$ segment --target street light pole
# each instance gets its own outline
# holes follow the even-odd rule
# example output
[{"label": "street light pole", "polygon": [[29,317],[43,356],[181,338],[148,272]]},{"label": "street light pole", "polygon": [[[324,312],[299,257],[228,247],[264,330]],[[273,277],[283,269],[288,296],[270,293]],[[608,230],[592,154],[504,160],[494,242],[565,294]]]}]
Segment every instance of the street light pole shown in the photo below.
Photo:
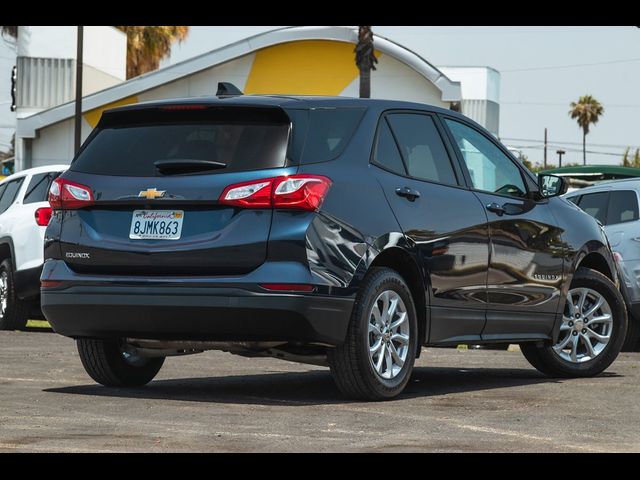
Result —
[{"label": "street light pole", "polygon": [[82,84],[83,80],[82,76],[83,64],[83,26],[77,26],[77,45],[76,68],[76,81],[75,104],[75,122],[74,153],[77,153],[80,148],[81,143],[82,99]]},{"label": "street light pole", "polygon": [[547,128],[545,128],[544,131],[544,168],[546,171],[547,167]]},{"label": "street light pole", "polygon": [[556,154],[557,153],[559,157],[559,168],[563,167],[562,166],[562,156],[567,152],[563,150],[557,150]]}]

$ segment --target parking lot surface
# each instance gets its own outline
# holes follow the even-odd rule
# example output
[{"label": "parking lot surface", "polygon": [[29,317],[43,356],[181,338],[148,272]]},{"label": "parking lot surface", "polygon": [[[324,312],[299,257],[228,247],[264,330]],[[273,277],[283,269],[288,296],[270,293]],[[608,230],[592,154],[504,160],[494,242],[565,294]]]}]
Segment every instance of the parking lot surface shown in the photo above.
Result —
[{"label": "parking lot surface", "polygon": [[239,452],[250,451],[357,452],[408,451],[433,452],[540,451],[579,452],[640,451],[640,353],[623,353],[604,375],[590,379],[548,379],[531,368],[519,351],[424,349],[410,384],[400,399],[379,404],[345,401],[334,385],[328,369],[269,359],[250,359],[217,352],[168,359],[156,380],[146,387],[132,390],[108,389],[95,384],[84,372],[72,340],[50,333],[0,332],[0,452],[83,452],[150,451]]}]

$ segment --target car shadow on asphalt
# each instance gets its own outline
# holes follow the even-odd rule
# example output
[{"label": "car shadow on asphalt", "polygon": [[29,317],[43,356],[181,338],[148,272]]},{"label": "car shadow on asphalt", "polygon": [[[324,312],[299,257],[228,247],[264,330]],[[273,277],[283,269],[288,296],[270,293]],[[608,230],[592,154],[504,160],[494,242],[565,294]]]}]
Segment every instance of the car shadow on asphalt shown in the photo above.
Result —
[{"label": "car shadow on asphalt", "polygon": [[[94,384],[44,389],[45,392],[106,397],[134,398],[199,402],[274,405],[280,404],[296,406],[353,403],[343,397],[337,389],[328,370],[312,370],[305,372],[266,373],[246,375],[155,380],[145,387],[129,389],[109,388]],[[531,385],[556,383],[570,380],[548,378],[531,369],[440,368],[422,367],[415,369],[410,382],[399,399],[422,397],[435,397],[455,393],[472,392]],[[612,373],[604,373],[601,377],[618,376]]]}]

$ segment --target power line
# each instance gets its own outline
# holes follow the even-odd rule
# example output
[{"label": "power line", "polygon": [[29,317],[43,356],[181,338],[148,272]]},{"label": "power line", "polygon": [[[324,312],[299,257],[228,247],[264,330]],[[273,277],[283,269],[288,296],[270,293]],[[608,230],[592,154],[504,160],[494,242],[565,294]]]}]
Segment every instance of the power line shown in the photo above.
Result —
[{"label": "power line", "polygon": [[[603,144],[593,143],[589,142],[589,145],[598,147],[615,148],[640,148],[640,146],[632,145],[634,144],[629,145],[627,144],[623,145],[617,144]],[[518,138],[504,137],[500,137],[501,140],[515,141],[526,142],[538,143],[542,143],[542,139],[528,139]],[[558,141],[553,142],[556,144],[565,145],[577,145],[581,146],[583,142]]]},{"label": "power line", "polygon": [[640,61],[640,57],[638,58],[622,59],[618,60],[599,62],[578,64],[564,65],[546,66],[532,67],[516,69],[510,69],[500,70],[500,73],[522,72],[546,70],[563,69],[583,67],[596,66],[615,64],[636,62]]},{"label": "power line", "polygon": [[[562,103],[540,102],[520,102],[512,101],[514,102],[505,101],[501,101],[499,105],[521,105],[544,106],[559,106],[568,107],[570,103],[566,102]],[[605,107],[608,108],[640,108],[640,104],[606,104]]]},{"label": "power line", "polygon": [[[544,145],[529,146],[511,145],[507,145],[508,147],[521,150],[527,149],[528,150],[540,150],[544,148]],[[623,154],[619,152],[606,152],[602,151],[586,150],[586,153],[595,154],[614,156],[619,157]],[[569,152],[582,152],[583,150],[579,148],[571,148],[563,147],[563,149]],[[562,145],[548,144],[549,147],[558,148]]]}]

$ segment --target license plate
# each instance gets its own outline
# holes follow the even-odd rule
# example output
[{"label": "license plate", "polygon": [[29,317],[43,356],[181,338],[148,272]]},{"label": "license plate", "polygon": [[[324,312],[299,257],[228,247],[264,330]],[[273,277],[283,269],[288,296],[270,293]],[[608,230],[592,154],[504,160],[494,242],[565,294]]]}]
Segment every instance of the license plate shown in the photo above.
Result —
[{"label": "license plate", "polygon": [[131,239],[144,239],[175,240],[180,239],[184,216],[184,211],[164,210],[135,210],[133,213],[129,237]]}]

